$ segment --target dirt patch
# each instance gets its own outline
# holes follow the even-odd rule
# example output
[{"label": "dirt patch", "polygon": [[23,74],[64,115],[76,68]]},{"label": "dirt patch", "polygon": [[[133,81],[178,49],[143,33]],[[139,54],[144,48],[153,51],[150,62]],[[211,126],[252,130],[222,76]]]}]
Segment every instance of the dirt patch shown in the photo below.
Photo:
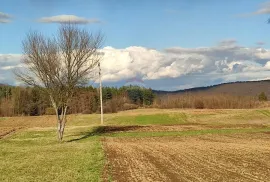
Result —
[{"label": "dirt patch", "polygon": [[262,133],[244,134],[218,136],[210,135],[187,137],[166,137],[144,138],[104,138],[103,143],[107,158],[107,164],[104,173],[104,180],[120,181],[270,181],[270,135]]},{"label": "dirt patch", "polygon": [[25,116],[21,117],[7,117],[3,120],[0,121],[0,126],[3,127],[24,127],[28,128],[35,127],[46,127],[55,126],[56,121],[55,120],[55,116]]},{"label": "dirt patch", "polygon": [[10,127],[0,127],[0,139],[1,139],[10,135],[16,132],[17,130],[22,129],[22,127],[18,127],[14,128]]},{"label": "dirt patch", "polygon": [[135,126],[130,125],[132,126],[105,126],[97,127],[94,132],[101,133],[114,133],[119,132],[134,131],[139,131],[143,129],[143,128],[147,128],[149,126],[141,126],[133,125]]},{"label": "dirt patch", "polygon": [[172,131],[181,131],[198,130],[217,129],[235,129],[254,128],[265,128],[268,126],[262,125],[257,125],[241,124],[237,125],[233,124],[229,125],[208,125],[204,124],[188,123],[189,124],[171,125],[142,125],[118,126],[105,126],[97,127],[95,131],[93,132],[100,133],[109,133],[128,132],[153,132]]}]

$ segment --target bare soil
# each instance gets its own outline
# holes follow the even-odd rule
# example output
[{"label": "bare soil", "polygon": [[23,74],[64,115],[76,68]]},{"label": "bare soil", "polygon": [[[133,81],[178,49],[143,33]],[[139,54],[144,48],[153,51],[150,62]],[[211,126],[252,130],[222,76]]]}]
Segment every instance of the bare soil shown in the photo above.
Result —
[{"label": "bare soil", "polygon": [[1,139],[14,133],[18,130],[22,128],[20,127],[0,127],[0,139]]},{"label": "bare soil", "polygon": [[107,163],[104,172],[104,181],[118,181],[122,182],[131,181],[207,181],[270,181],[270,135],[267,131],[263,133],[219,135],[190,136],[188,137],[166,137],[132,138],[114,138],[108,137],[103,139],[103,144],[107,158]]},{"label": "bare soil", "polygon": [[102,133],[109,133],[128,132],[153,132],[172,131],[183,131],[198,130],[217,129],[235,129],[254,128],[263,128],[268,127],[267,125],[257,124],[233,124],[225,125],[227,124],[211,125],[205,124],[187,123],[189,124],[169,125],[139,125],[115,126],[109,125],[111,126],[104,126],[100,128],[97,132]]}]

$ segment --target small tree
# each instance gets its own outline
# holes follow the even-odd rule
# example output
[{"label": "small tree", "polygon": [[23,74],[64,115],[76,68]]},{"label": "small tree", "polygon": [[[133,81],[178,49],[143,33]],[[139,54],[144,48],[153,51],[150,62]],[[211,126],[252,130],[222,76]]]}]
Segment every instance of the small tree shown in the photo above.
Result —
[{"label": "small tree", "polygon": [[261,92],[258,97],[259,101],[267,101],[268,100],[266,94],[263,92]]},{"label": "small tree", "polygon": [[143,88],[143,101],[145,105],[149,105],[148,106],[153,104],[154,98],[155,97],[153,91],[151,89],[147,89]]},{"label": "small tree", "polygon": [[62,141],[65,127],[67,120],[66,116],[69,103],[77,88],[80,86],[87,84],[90,78],[90,74],[98,63],[100,59],[100,54],[98,54],[98,50],[101,46],[103,38],[101,34],[94,35],[86,30],[78,28],[76,25],[70,23],[68,24],[62,24],[59,29],[58,34],[53,38],[48,38],[37,32],[30,32],[27,36],[23,43],[24,58],[23,58],[22,62],[25,66],[25,71],[17,70],[15,73],[18,79],[28,85],[38,87],[46,94],[54,109],[57,117],[58,129],[57,127],[59,141]]}]

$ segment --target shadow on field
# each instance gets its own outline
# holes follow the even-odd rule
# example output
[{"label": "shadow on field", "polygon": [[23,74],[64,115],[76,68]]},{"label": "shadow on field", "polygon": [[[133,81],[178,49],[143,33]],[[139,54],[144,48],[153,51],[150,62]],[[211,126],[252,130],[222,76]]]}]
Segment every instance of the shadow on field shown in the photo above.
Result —
[{"label": "shadow on field", "polygon": [[148,127],[146,126],[141,126],[135,125],[137,126],[100,126],[96,127],[92,130],[88,132],[84,132],[79,134],[84,136],[79,137],[81,138],[77,138],[67,141],[70,142],[77,141],[81,140],[86,139],[93,136],[97,136],[108,133],[123,132],[128,131],[132,131],[137,130],[144,127]]}]

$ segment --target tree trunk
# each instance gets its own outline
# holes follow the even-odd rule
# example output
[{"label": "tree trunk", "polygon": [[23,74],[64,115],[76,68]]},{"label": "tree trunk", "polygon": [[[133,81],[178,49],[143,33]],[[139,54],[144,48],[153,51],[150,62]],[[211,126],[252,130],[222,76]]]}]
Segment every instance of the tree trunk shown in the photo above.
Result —
[{"label": "tree trunk", "polygon": [[51,95],[50,98],[51,99],[52,105],[55,110],[57,121],[57,133],[59,142],[61,142],[63,139],[64,131],[67,119],[66,118],[67,106],[65,105],[66,106],[61,106],[61,116],[59,113],[58,107],[54,101],[53,97]]},{"label": "tree trunk", "polygon": [[60,141],[62,141],[64,133],[65,125],[66,121],[65,123],[65,119],[63,119],[62,122],[62,126],[60,131],[61,139]]},{"label": "tree trunk", "polygon": [[58,134],[58,140],[61,141],[62,141],[61,130],[61,126],[62,128],[61,124],[62,125],[60,120],[58,119],[57,123],[58,122],[57,132]]},{"label": "tree trunk", "polygon": [[58,112],[58,138],[60,142],[64,139],[63,138],[66,122],[67,120],[66,118],[67,106],[63,106],[62,108],[61,106],[61,113],[60,117]]}]

